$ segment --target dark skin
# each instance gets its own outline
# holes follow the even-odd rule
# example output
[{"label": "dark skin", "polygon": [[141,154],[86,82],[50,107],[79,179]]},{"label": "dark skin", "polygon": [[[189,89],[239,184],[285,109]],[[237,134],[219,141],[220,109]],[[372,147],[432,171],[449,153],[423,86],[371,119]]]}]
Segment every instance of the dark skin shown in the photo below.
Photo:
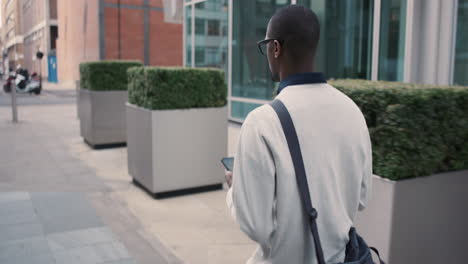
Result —
[{"label": "dark skin", "polygon": [[[314,58],[313,54],[304,54],[300,61],[299,60],[295,60],[289,55],[286,44],[284,48],[279,41],[275,40],[267,43],[267,57],[269,65],[270,70],[272,75],[272,80],[276,82],[280,82],[290,76],[296,74],[314,71]],[[271,20],[267,29],[266,39],[276,38],[271,34]]]},{"label": "dark skin", "polygon": [[[298,60],[294,60],[288,53],[287,49],[280,44],[278,40],[274,40],[267,43],[267,58],[273,81],[278,82],[283,80],[292,75],[301,73],[310,72],[314,72],[314,56],[312,53],[308,54],[304,54],[300,61]],[[233,176],[233,172],[225,170],[225,176],[227,184],[230,188],[232,186]],[[267,33],[265,39],[275,38],[271,33],[271,21],[270,21],[267,29]]]}]

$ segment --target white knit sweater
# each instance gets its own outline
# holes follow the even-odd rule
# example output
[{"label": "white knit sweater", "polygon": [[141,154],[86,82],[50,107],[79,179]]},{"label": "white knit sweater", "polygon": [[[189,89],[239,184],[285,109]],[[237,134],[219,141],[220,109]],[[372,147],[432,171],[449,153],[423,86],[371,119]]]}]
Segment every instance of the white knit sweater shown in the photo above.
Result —
[{"label": "white knit sweater", "polygon": [[[326,263],[338,263],[344,260],[346,245],[348,241],[348,233],[358,210],[365,207],[371,187],[372,163],[372,155],[370,139],[365,120],[360,110],[351,99],[330,85],[322,83],[288,86],[277,96],[289,110],[298,134],[309,184],[309,188],[313,203],[318,212],[318,226]],[[286,140],[279,119],[270,105],[264,105],[251,112],[247,117],[241,129],[235,160],[233,174],[233,185],[227,196],[227,202],[235,219],[243,232],[258,244],[258,249],[247,263],[298,264],[310,264],[317,263],[311,234],[302,208],[292,162]]]}]

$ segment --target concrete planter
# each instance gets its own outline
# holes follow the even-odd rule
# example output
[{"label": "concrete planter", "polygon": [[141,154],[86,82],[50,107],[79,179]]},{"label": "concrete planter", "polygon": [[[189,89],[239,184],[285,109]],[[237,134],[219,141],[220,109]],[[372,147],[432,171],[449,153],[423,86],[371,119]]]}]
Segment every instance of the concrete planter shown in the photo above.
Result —
[{"label": "concrete planter", "polygon": [[464,263],[468,258],[468,171],[459,171],[400,181],[391,181],[374,175],[373,182],[373,192],[369,205],[364,211],[359,213],[355,220],[355,225],[358,231],[370,245],[377,247],[388,264],[433,263]]},{"label": "concrete planter", "polygon": [[126,141],[126,129],[125,104],[128,99],[128,91],[92,91],[84,89],[80,89],[78,99],[78,116],[80,120],[80,132],[85,141],[94,148],[100,147],[125,145]]},{"label": "concrete planter", "polygon": [[175,195],[217,189],[221,189],[224,181],[224,175],[220,160],[227,153],[227,108],[202,108],[182,110],[160,110],[152,111],[127,103],[127,127],[128,165],[129,173],[133,178],[134,182],[142,187],[156,198],[162,198]]},{"label": "concrete planter", "polygon": [[80,116],[80,106],[79,108],[80,102],[80,88],[81,90],[80,84],[80,80],[76,80],[78,81],[75,81],[76,100],[76,104],[77,110],[76,108],[77,113],[77,117],[79,120]]}]

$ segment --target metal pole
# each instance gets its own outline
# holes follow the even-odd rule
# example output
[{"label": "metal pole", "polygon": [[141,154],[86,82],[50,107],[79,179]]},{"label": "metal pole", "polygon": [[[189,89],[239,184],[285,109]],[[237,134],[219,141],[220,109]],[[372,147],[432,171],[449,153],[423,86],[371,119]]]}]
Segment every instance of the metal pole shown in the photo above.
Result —
[{"label": "metal pole", "polygon": [[373,34],[372,61],[371,80],[375,81],[378,80],[379,62],[380,37],[380,27],[381,5],[381,1],[383,0],[375,0],[374,3],[374,11]]},{"label": "metal pole", "polygon": [[17,103],[16,91],[16,87],[15,80],[12,80],[11,87],[11,97],[12,115],[13,123],[17,123],[18,121]]},{"label": "metal pole", "polygon": [[40,89],[42,89],[42,59],[39,59],[39,75]]}]

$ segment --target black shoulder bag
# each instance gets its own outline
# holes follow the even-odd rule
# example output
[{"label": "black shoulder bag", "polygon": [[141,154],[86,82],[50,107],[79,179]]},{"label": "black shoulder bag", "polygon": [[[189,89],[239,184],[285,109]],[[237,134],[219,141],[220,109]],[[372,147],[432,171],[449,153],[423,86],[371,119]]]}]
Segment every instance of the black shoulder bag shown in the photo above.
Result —
[{"label": "black shoulder bag", "polygon": [[[312,206],[304,164],[296,131],[291,117],[285,105],[279,100],[275,100],[270,104],[277,114],[281,123],[288,145],[294,166],[298,186],[302,203],[308,218],[315,246],[316,256],[319,264],[325,264],[323,252],[320,240],[316,221],[318,214],[315,208]],[[379,258],[380,264],[385,264],[380,257],[379,253],[374,247],[368,247],[363,238],[358,235],[354,227],[351,227],[349,234],[349,241],[346,247],[346,253],[345,262],[340,264],[352,263],[355,264],[375,264],[371,255],[371,249],[376,252]]]}]

